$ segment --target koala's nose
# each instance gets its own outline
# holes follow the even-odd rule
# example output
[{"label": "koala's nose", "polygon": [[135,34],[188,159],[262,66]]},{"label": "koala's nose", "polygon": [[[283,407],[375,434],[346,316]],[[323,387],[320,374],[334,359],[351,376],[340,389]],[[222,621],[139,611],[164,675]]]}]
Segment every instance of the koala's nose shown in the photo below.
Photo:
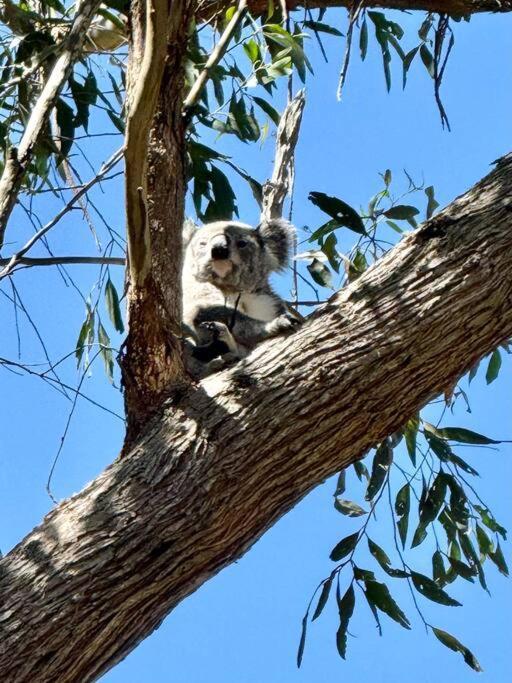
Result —
[{"label": "koala's nose", "polygon": [[229,248],[225,245],[214,245],[211,250],[212,259],[217,260],[224,260],[229,258]]}]

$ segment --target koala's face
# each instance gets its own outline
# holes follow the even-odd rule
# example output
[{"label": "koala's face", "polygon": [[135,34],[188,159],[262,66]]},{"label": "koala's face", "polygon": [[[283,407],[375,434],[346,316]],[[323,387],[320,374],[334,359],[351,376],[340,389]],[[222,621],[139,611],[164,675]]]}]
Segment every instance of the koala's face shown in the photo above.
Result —
[{"label": "koala's face", "polygon": [[194,272],[194,276],[201,281],[210,282],[226,292],[235,291],[252,291],[267,280],[269,272],[273,270],[269,252],[264,239],[258,230],[246,224],[229,221],[219,221],[198,229],[187,247],[187,259]]}]

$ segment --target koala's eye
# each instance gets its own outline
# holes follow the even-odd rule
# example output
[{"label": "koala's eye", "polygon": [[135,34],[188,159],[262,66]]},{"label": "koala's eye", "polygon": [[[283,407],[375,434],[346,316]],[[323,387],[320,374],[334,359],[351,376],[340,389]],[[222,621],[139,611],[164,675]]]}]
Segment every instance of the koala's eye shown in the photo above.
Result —
[{"label": "koala's eye", "polygon": [[237,241],[237,245],[238,247],[243,249],[244,248],[248,245],[248,242],[246,240],[242,239],[241,239]]}]

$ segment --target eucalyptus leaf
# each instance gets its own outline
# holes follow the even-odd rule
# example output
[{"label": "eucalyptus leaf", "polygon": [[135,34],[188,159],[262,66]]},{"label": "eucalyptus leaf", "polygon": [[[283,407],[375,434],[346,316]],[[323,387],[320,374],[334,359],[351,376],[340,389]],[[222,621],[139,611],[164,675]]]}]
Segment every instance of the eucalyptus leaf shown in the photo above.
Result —
[{"label": "eucalyptus leaf", "polygon": [[335,546],[331,552],[330,557],[331,561],[339,561],[351,553],[355,548],[357,544],[359,536],[359,533],[355,533],[348,536],[343,539]]},{"label": "eucalyptus leaf", "polygon": [[463,656],[465,662],[473,669],[478,672],[482,672],[482,669],[472,652],[453,636],[445,631],[432,626],[432,630],[437,639],[444,645],[455,652],[460,652]]},{"label": "eucalyptus leaf", "polygon": [[431,579],[425,575],[412,571],[411,576],[414,586],[419,593],[425,597],[435,602],[448,606],[460,606],[462,604],[452,598]]}]

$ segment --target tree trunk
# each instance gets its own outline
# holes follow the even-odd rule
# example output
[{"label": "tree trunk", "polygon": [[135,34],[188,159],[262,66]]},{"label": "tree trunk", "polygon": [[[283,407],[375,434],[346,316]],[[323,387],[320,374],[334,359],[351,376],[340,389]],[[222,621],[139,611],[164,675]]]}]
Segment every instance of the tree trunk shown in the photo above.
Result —
[{"label": "tree trunk", "polygon": [[181,235],[184,218],[185,176],[185,124],[182,113],[184,79],[183,68],[187,44],[186,37],[192,15],[192,3],[188,0],[172,0],[168,9],[166,0],[154,0],[146,4],[156,7],[153,37],[150,41],[144,1],[132,1],[130,53],[126,150],[126,176],[128,252],[129,260],[128,318],[130,329],[123,352],[121,361],[127,422],[126,449],[131,443],[143,425],[159,407],[171,388],[181,386],[185,381],[181,355]]},{"label": "tree trunk", "polygon": [[385,436],[401,427],[410,415],[448,387],[480,357],[512,334],[512,157],[507,157],[478,185],[404,240],[353,284],[335,295],[292,337],[267,342],[232,369],[211,377],[168,400],[142,431],[133,448],[81,492],[59,506],[0,563],[0,592],[4,607],[0,619],[0,668],[4,682],[85,683],[102,675],[152,632],[175,605],[218,571],[241,555],[283,514],[321,481],[354,461]]}]

